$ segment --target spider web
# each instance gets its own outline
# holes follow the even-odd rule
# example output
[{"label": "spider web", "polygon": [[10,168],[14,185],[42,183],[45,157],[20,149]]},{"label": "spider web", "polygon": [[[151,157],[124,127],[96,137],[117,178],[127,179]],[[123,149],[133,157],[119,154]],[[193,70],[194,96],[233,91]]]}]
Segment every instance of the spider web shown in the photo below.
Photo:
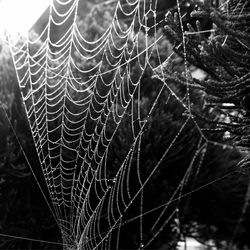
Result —
[{"label": "spider web", "polygon": [[[165,78],[165,68],[174,58],[173,52],[162,59],[159,53],[159,47],[165,38],[157,31],[163,20],[157,20],[157,1],[147,0],[121,0],[105,2],[97,5],[90,11],[97,18],[106,6],[111,6],[112,18],[104,17],[103,31],[95,36],[87,32],[90,25],[77,20],[84,1],[76,0],[61,1],[55,0],[49,8],[48,21],[45,27],[37,36],[23,37],[16,39],[8,38],[30,127],[49,195],[48,203],[61,230],[65,249],[119,249],[120,235],[126,224],[139,220],[138,233],[138,249],[144,249],[153,241],[178,213],[178,204],[173,208],[170,204],[180,199],[184,185],[188,180],[196,163],[196,172],[197,176],[210,142],[192,115],[189,85],[189,69],[185,59],[185,75],[187,88],[184,97],[175,91]],[[155,178],[166,156],[178,148],[178,142],[183,136],[183,131],[191,126],[197,131],[197,143],[191,159],[180,183],[170,195],[167,203],[157,205],[145,211],[146,188]],[[182,109],[181,125],[174,131],[156,164],[145,173],[141,158],[142,144],[152,116],[159,101],[165,90],[167,90],[164,107],[168,107],[173,99]],[[156,79],[162,83],[152,101],[146,114],[142,114],[141,81],[146,70],[150,70]],[[121,156],[121,162],[111,169],[110,152],[119,130],[125,123],[128,129],[129,145],[120,145],[126,149],[126,154]],[[157,216],[153,224],[146,229],[143,218],[156,211]],[[185,58],[185,39],[179,0],[177,1],[178,17],[183,33],[183,49]],[[125,216],[133,206],[137,206],[136,215],[131,218]],[[137,69],[136,75],[130,70]]]}]

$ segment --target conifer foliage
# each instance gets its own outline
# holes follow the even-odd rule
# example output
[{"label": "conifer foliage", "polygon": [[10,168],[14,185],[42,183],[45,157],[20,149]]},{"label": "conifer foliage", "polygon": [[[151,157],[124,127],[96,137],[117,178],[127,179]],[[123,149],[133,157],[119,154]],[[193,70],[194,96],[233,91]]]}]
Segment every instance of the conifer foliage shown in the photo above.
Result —
[{"label": "conifer foliage", "polygon": [[[176,80],[183,85],[199,89],[205,93],[205,105],[211,109],[219,112],[224,119],[210,122],[216,124],[216,131],[227,132],[228,137],[234,141],[236,145],[240,146],[248,151],[250,147],[250,75],[249,71],[250,53],[250,16],[249,12],[250,8],[250,2],[247,0],[228,0],[216,1],[207,0],[203,1],[196,1],[193,9],[187,17],[187,24],[179,22],[177,14],[173,14],[169,12],[166,16],[165,34],[175,46],[174,50],[190,64],[195,66],[204,71],[204,78],[198,79],[190,76],[188,81],[180,74],[175,75]],[[245,171],[249,166],[250,160],[247,155],[244,160],[239,163],[240,170]],[[197,114],[197,118],[205,119],[201,114]],[[204,24],[211,23],[209,30]],[[181,46],[184,38],[186,47]],[[184,36],[182,30],[185,29]]]}]

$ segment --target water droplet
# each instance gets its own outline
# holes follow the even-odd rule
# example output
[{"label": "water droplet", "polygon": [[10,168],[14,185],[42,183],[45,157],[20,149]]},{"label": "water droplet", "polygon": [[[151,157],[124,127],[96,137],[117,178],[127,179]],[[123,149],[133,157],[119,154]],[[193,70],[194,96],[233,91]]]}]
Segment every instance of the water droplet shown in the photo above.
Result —
[{"label": "water droplet", "polygon": [[140,243],[140,250],[143,250],[144,248],[144,244],[142,243]]}]

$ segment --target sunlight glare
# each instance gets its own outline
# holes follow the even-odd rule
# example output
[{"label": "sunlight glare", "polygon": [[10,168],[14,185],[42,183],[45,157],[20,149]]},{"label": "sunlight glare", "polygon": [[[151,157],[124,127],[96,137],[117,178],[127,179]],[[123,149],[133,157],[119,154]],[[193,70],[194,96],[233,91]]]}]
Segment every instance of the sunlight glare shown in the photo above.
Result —
[{"label": "sunlight glare", "polygon": [[50,4],[52,0],[0,0],[0,38],[4,36],[5,31],[8,35],[13,36],[19,34],[26,37],[29,30],[35,23],[43,13]]}]

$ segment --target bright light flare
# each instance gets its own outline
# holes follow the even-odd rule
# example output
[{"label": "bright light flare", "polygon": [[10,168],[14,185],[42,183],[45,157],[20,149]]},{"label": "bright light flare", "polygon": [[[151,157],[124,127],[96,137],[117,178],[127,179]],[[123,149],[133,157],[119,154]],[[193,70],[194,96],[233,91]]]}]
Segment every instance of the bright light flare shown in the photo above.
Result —
[{"label": "bright light flare", "polygon": [[50,4],[52,0],[0,0],[0,38],[4,36],[5,31],[9,36],[14,36],[18,35],[27,36],[29,30],[35,23]]}]

